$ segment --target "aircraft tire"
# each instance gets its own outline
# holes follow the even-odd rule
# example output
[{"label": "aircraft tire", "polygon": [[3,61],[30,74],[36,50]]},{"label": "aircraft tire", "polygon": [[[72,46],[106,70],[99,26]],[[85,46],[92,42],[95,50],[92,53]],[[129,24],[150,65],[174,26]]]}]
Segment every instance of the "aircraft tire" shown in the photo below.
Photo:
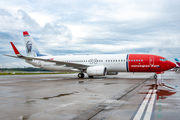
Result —
[{"label": "aircraft tire", "polygon": [[155,73],[154,78],[155,79],[157,79],[157,75]]},{"label": "aircraft tire", "polygon": [[78,78],[84,78],[84,73],[79,73],[78,76]]}]

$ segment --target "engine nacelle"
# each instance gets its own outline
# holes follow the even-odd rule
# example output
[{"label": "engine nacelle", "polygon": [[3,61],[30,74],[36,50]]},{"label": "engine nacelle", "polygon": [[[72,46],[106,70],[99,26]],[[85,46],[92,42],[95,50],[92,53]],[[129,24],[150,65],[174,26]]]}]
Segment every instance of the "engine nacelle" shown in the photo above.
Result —
[{"label": "engine nacelle", "polygon": [[119,73],[117,72],[107,72],[107,75],[117,75]]},{"label": "engine nacelle", "polygon": [[105,76],[107,74],[107,70],[106,67],[102,66],[95,66],[91,67],[88,67],[86,71],[86,72],[88,76]]}]

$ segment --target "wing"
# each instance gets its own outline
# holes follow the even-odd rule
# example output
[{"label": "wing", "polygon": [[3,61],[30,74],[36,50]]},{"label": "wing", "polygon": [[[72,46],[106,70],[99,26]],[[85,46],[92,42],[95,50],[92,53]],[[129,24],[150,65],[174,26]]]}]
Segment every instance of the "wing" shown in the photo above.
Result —
[{"label": "wing", "polygon": [[12,42],[11,43],[11,44],[15,53],[17,56],[2,54],[5,56],[11,57],[18,58],[26,60],[36,60],[45,61],[52,62],[58,64],[63,65],[67,67],[72,67],[78,69],[87,69],[85,68],[89,67],[89,65],[74,63],[68,62],[58,61],[60,60],[56,60],[52,59],[54,60],[44,58],[36,57],[27,57],[20,54],[20,53]]}]

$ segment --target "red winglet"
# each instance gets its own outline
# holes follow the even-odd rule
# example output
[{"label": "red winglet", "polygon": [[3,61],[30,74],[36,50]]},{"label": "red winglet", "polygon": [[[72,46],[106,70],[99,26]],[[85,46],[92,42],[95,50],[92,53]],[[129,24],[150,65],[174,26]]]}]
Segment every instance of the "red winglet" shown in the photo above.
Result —
[{"label": "red winglet", "polygon": [[24,30],[23,35],[29,35],[29,34],[26,30],[25,32]]},{"label": "red winglet", "polygon": [[16,47],[15,46],[12,42],[10,42],[14,51],[16,55],[20,54]]}]

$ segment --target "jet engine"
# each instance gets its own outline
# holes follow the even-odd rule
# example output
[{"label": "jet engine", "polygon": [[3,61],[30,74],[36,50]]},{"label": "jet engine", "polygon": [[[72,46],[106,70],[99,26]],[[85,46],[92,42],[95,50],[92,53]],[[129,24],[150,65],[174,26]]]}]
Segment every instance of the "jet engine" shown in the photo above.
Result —
[{"label": "jet engine", "polygon": [[86,71],[86,72],[88,76],[105,76],[107,74],[107,70],[106,67],[102,66],[95,66],[91,67],[88,67]]}]

